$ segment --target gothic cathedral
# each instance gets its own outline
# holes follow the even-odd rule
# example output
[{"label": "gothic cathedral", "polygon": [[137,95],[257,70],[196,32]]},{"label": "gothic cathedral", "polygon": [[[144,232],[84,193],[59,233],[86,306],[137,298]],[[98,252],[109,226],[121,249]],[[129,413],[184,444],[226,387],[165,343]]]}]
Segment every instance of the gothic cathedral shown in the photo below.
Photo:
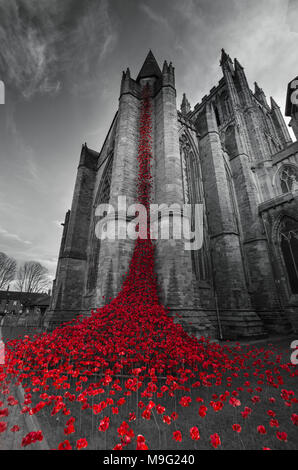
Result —
[{"label": "gothic cathedral", "polygon": [[169,204],[176,203],[203,204],[203,244],[200,250],[186,251],[181,240],[155,240],[155,265],[160,299],[170,313],[178,313],[180,323],[193,334],[232,339],[253,336],[261,337],[272,333],[285,334],[298,328],[298,141],[293,143],[279,107],[272,97],[269,105],[263,91],[256,82],[254,92],[249,87],[243,67],[236,58],[234,62],[223,49],[221,59],[222,78],[193,109],[184,93],[181,109],[177,111],[174,66],[165,61],[161,69],[150,51],[136,79],[131,78],[129,69],[123,73],[120,92],[119,107],[100,152],[83,145],[78,168],[71,209],[66,213],[51,306],[45,321],[48,327],[82,314],[90,315],[91,311],[105,304],[119,292],[131,258],[134,243],[131,239],[99,240],[95,235],[96,207],[103,202],[117,206],[118,195],[126,195],[128,205],[136,201],[136,188],[139,115],[142,87],[148,82],[152,97],[153,182],[152,202]]}]

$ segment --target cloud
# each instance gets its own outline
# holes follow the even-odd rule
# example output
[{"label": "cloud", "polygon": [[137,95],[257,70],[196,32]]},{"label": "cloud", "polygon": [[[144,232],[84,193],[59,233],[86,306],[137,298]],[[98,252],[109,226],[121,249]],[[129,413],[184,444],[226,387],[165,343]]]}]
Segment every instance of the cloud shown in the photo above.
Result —
[{"label": "cloud", "polygon": [[1,44],[0,55],[0,68],[4,82],[18,91],[24,98],[29,99],[37,93],[56,95],[65,86],[78,90],[84,83],[84,78],[96,73],[99,65],[116,44],[117,34],[111,21],[109,13],[107,0],[88,0],[81,2],[74,0],[53,0],[49,2],[45,0],[11,0],[7,2],[0,2],[0,40]]},{"label": "cloud", "polygon": [[290,28],[291,31],[294,32],[298,33],[298,5],[297,0],[289,0],[288,10],[287,15],[287,23],[289,24]]},{"label": "cloud", "polygon": [[19,235],[12,233],[11,233],[5,229],[4,229],[0,227],[0,238],[3,237],[5,242],[10,240],[18,242],[26,245],[30,245],[32,244],[30,241],[22,239]]},{"label": "cloud", "polygon": [[[7,117],[7,129],[6,136],[10,141],[10,148],[14,158],[9,163],[11,167],[10,171],[13,171],[13,178],[16,178],[25,182],[30,186],[41,193],[48,191],[44,186],[39,170],[38,158],[33,148],[25,140],[21,132],[19,131],[15,121],[16,115],[16,109],[12,108]],[[3,175],[7,181],[7,172],[0,175],[1,183],[3,184]]]},{"label": "cloud", "polygon": [[158,24],[164,26],[169,29],[170,29],[169,23],[168,22],[166,18],[159,14],[155,12],[152,8],[145,4],[141,3],[140,5],[139,3],[139,8],[153,21]]},{"label": "cloud", "polygon": [[284,98],[286,85],[295,74],[291,71],[296,61],[296,50],[294,46],[296,39],[295,33],[291,33],[287,21],[287,3],[283,0],[260,0],[256,1],[246,0],[189,0],[185,2],[173,0],[173,8],[175,12],[177,37],[185,52],[177,65],[177,83],[182,82],[183,90],[189,91],[188,96],[193,105],[203,97],[220,78],[222,74],[219,64],[220,50],[223,46],[232,58],[237,57],[244,67],[250,84],[257,80],[268,95],[272,94],[279,102],[283,110]]},{"label": "cloud", "polygon": [[[53,12],[46,9],[41,11],[42,3],[44,7],[44,0],[38,4],[34,0],[30,2],[12,0],[9,2],[1,2],[0,7],[0,12],[2,21],[0,27],[0,38],[2,46],[0,53],[0,63],[1,69],[5,83],[18,89],[25,98],[29,98],[36,93],[52,93],[58,91],[58,83],[54,76],[52,67],[55,65],[56,58],[55,51],[52,45],[55,34],[54,24],[52,20]],[[57,2],[54,0],[53,5]],[[36,21],[38,17],[38,24]]]}]

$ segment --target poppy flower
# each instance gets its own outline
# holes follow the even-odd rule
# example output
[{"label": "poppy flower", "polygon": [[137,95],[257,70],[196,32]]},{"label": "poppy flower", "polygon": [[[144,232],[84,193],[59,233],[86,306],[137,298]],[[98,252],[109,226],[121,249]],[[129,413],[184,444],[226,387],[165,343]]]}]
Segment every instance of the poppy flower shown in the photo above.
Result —
[{"label": "poppy flower", "polygon": [[285,432],[281,432],[277,431],[276,433],[276,437],[281,441],[287,442],[287,433]]},{"label": "poppy flower", "polygon": [[201,401],[201,403],[204,402],[204,399],[200,397],[198,397],[197,396],[196,401],[200,403]]},{"label": "poppy flower", "polygon": [[119,435],[122,436],[126,435],[129,429],[129,425],[124,420],[120,426],[119,425],[118,431],[117,429]]},{"label": "poppy flower", "polygon": [[13,396],[9,396],[7,399],[9,407],[10,406],[14,406],[18,404],[18,402]]},{"label": "poppy flower", "polygon": [[178,442],[182,442],[182,435],[180,431],[174,431],[173,434],[173,440],[177,441]]},{"label": "poppy flower", "polygon": [[273,427],[279,427],[279,423],[278,420],[272,418],[270,421],[270,426]]},{"label": "poppy flower", "polygon": [[108,417],[106,417],[101,420],[99,425],[98,430],[103,432],[107,431],[107,430],[109,427],[110,422],[110,418]]},{"label": "poppy flower", "polygon": [[146,444],[145,439],[143,435],[138,435],[137,438],[137,445],[136,450],[148,450],[148,446]]},{"label": "poppy flower", "polygon": [[224,406],[222,402],[220,401],[215,401],[217,402],[212,402],[210,403],[214,410],[216,412],[220,411],[223,407]]},{"label": "poppy flower", "polygon": [[70,417],[66,423],[67,427],[68,426],[75,423],[75,419],[76,418],[72,417],[71,418]]},{"label": "poppy flower", "polygon": [[180,405],[184,407],[188,407],[190,405],[191,401],[192,401],[190,396],[183,396],[180,401]]},{"label": "poppy flower", "polygon": [[20,427],[18,425],[14,425],[10,430],[12,432],[16,432],[20,431]]},{"label": "poppy flower", "polygon": [[28,446],[29,445],[38,441],[42,441],[43,439],[42,431],[40,430],[35,432],[30,432],[22,439],[21,446],[24,447]]},{"label": "poppy flower", "polygon": [[1,433],[5,431],[6,431],[7,427],[7,423],[5,422],[0,422],[0,433]]},{"label": "poppy flower", "polygon": [[199,430],[195,425],[194,427],[190,428],[190,435],[191,439],[195,440],[199,440],[200,439],[200,435]]},{"label": "poppy flower", "polygon": [[241,404],[240,400],[233,397],[231,397],[229,401],[229,402],[233,407],[237,407],[241,405]]},{"label": "poppy flower", "polygon": [[263,425],[259,425],[257,428],[257,430],[259,434],[263,434],[263,435],[267,433],[267,432],[264,426]]},{"label": "poppy flower", "polygon": [[146,408],[142,413],[142,417],[147,420],[150,420],[151,418],[151,412],[150,410]]},{"label": "poppy flower", "polygon": [[123,448],[122,444],[116,444],[116,446],[112,449],[115,450],[123,450]]},{"label": "poppy flower", "polygon": [[169,425],[171,424],[171,417],[166,415],[164,415],[162,419],[163,419],[163,422]]},{"label": "poppy flower", "polygon": [[69,424],[65,429],[64,427],[64,434],[68,435],[74,433],[75,431],[74,425],[73,424]]},{"label": "poppy flower", "polygon": [[210,436],[210,440],[211,444],[214,448],[217,448],[220,444],[221,446],[221,441],[219,435],[216,433],[214,433],[214,434]]},{"label": "poppy flower", "polygon": [[77,440],[76,444],[76,448],[79,450],[87,447],[88,446],[88,442],[87,442],[86,438],[81,438]]},{"label": "poppy flower", "polygon": [[298,414],[294,414],[294,412],[291,417],[291,419],[294,425],[298,426]]},{"label": "poppy flower", "polygon": [[233,431],[240,433],[242,429],[241,425],[239,424],[233,424],[232,427]]},{"label": "poppy flower", "polygon": [[204,417],[206,416],[207,408],[205,405],[201,405],[199,408],[198,415],[199,413],[200,417]]},{"label": "poppy flower", "polygon": [[67,440],[64,441],[58,444],[58,450],[72,450],[72,446],[71,446],[69,441]]},{"label": "poppy flower", "polygon": [[251,399],[251,401],[255,404],[259,402],[260,402],[260,397],[258,396],[253,396]]},{"label": "poppy flower", "polygon": [[158,404],[156,407],[156,410],[158,414],[163,414],[165,411],[165,407],[162,406]]}]

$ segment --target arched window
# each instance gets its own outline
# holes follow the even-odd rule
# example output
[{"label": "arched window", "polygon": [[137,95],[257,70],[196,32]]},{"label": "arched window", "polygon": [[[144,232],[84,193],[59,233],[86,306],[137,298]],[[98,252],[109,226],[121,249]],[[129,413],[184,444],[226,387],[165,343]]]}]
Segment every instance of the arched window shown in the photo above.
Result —
[{"label": "arched window", "polygon": [[280,237],[280,245],[283,256],[284,261],[291,290],[293,294],[298,294],[298,221],[289,217],[285,217],[281,222],[279,231]]},{"label": "arched window", "polygon": [[225,121],[225,122],[229,120],[231,113],[232,115],[232,110],[228,94],[226,93],[228,92],[223,92],[220,96],[220,100],[223,117],[223,121]]},{"label": "arched window", "polygon": [[228,185],[230,199],[232,207],[233,220],[234,226],[234,230],[239,233],[239,227],[238,216],[237,205],[234,186],[231,171],[227,163],[225,161],[225,169]]},{"label": "arched window", "polygon": [[292,165],[284,165],[280,170],[279,177],[281,189],[283,193],[286,193],[298,188],[298,168]]},{"label": "arched window", "polygon": [[229,156],[230,159],[239,153],[238,151],[236,139],[236,133],[235,126],[233,125],[229,125],[226,129],[224,133],[223,139],[224,147]]},{"label": "arched window", "polygon": [[219,112],[217,107],[214,103],[214,110],[216,118],[217,125],[218,127],[222,124],[221,123],[219,115]]},{"label": "arched window", "polygon": [[[96,223],[98,222],[98,217],[95,221],[94,212],[93,214],[93,218],[91,230],[92,230],[91,235],[90,248],[88,260],[87,290],[92,291],[96,286],[98,267],[99,258],[100,250],[100,240],[96,237],[95,230]],[[93,210],[95,211],[98,205],[101,204],[109,203],[110,197],[110,191],[112,174],[113,154],[111,154],[108,158],[102,177],[95,200],[94,206]]]},{"label": "arched window", "polygon": [[[193,205],[203,202],[203,187],[199,164],[196,155],[193,150],[187,137],[184,134],[180,140],[180,147],[183,181],[184,203]],[[210,278],[207,245],[206,221],[204,218],[204,234],[203,245],[200,250],[192,250],[191,252],[193,268],[195,275],[198,280],[206,280]],[[192,225],[191,229],[194,230],[194,212],[192,212]]]},{"label": "arched window", "polygon": [[229,117],[231,114],[231,108],[229,98],[230,97],[226,97],[224,100],[224,107],[226,116]]}]

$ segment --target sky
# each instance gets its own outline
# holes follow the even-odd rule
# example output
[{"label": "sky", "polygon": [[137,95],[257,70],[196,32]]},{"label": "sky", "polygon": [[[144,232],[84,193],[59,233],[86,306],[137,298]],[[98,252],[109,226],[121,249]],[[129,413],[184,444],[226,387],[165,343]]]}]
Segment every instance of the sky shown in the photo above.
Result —
[{"label": "sky", "polygon": [[298,0],[0,0],[0,79],[5,83],[5,104],[0,107],[0,250],[22,262],[32,260],[41,262],[54,278],[65,212],[70,208],[81,146],[85,141],[90,148],[99,151],[117,109],[122,71],[130,67],[132,77],[136,78],[150,47],[161,67],[164,60],[172,61],[175,68],[178,106],[185,91],[192,107],[221,79],[220,51],[223,46],[232,58],[236,57],[244,67],[250,85],[257,81],[268,97],[273,96],[284,112],[287,83],[297,75]]}]

